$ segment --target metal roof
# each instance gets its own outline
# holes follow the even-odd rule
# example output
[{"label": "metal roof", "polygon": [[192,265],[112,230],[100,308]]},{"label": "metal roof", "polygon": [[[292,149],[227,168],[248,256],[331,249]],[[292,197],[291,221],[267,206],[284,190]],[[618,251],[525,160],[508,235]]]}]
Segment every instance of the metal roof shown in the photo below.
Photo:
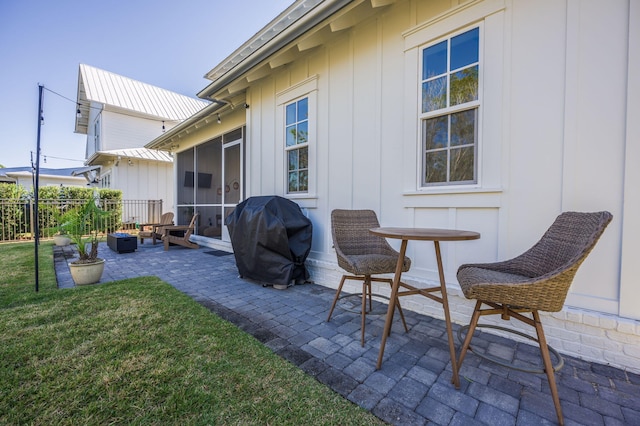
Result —
[{"label": "metal roof", "polygon": [[95,152],[86,162],[86,164],[95,164],[107,159],[112,160],[119,157],[121,158],[165,162],[169,163],[173,162],[173,158],[166,152],[153,149],[143,148],[129,148],[131,149],[108,150]]},{"label": "metal roof", "polygon": [[79,64],[77,100],[82,117],[76,117],[76,132],[86,133],[88,122],[90,102],[93,102],[126,110],[142,115],[170,121],[183,121],[207,106],[209,102],[180,94],[84,64]]},{"label": "metal roof", "polygon": [[[65,177],[73,177],[74,173],[84,168],[85,167],[65,168],[58,169],[48,168],[44,168],[40,167],[39,172],[40,175],[54,176]],[[0,175],[6,176],[17,175],[22,176],[31,175],[33,172],[33,168],[28,166],[24,167],[6,168],[0,168]]]}]

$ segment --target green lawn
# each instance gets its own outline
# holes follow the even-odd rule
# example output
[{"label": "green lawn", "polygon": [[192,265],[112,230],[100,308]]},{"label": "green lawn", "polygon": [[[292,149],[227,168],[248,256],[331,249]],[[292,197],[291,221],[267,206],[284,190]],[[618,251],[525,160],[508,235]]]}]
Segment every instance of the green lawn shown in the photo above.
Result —
[{"label": "green lawn", "polygon": [[149,277],[63,290],[56,290],[51,244],[40,246],[40,292],[34,292],[34,244],[2,244],[0,250],[0,424],[152,424],[156,425],[229,424],[237,425],[326,424],[334,425],[383,424],[380,420],[343,398],[276,355],[249,335],[211,313],[188,297],[157,278]]}]

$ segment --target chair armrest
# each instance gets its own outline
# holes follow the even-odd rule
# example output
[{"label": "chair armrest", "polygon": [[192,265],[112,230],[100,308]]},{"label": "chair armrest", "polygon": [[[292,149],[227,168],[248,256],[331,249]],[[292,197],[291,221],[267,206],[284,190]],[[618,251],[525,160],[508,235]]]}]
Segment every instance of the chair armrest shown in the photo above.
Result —
[{"label": "chair armrest", "polygon": [[156,223],[142,223],[137,225],[139,230],[143,230],[147,227],[150,227],[152,231],[155,230],[155,226],[160,225]]},{"label": "chair armrest", "polygon": [[154,224],[152,227],[153,232],[156,233],[162,232],[162,229],[165,227],[170,226],[174,226],[172,221],[171,223],[163,224]]},{"label": "chair armrest", "polygon": [[181,230],[185,230],[193,229],[188,225],[164,225],[166,226],[162,226],[164,236],[165,234],[166,236],[169,231]]}]

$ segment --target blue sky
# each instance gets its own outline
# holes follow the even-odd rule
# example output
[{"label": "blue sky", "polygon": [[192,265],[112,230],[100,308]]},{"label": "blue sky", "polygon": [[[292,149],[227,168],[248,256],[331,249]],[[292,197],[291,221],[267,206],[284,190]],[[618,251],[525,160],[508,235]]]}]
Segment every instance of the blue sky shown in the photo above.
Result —
[{"label": "blue sky", "polygon": [[[36,150],[38,106],[38,83],[67,98],[76,100],[78,65],[83,63],[192,97],[207,85],[204,75],[291,4],[294,0],[112,0],[106,1],[84,0],[0,0],[0,163],[6,167],[30,166],[31,152]],[[41,131],[41,167],[61,168],[82,166],[86,136],[73,133],[76,104],[45,90],[44,99],[44,124]]]}]

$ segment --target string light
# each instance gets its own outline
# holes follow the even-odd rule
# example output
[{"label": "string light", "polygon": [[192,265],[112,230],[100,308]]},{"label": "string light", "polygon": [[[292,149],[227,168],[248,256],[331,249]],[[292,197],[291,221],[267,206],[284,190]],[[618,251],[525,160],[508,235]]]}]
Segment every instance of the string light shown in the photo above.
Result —
[{"label": "string light", "polygon": [[[82,118],[82,112],[80,108],[84,106],[95,110],[101,111],[104,109],[101,107],[96,107],[89,104],[84,104],[63,95],[45,87],[42,88],[47,91],[68,101],[72,102],[77,105],[76,118]],[[165,129],[164,122],[167,121],[160,118],[155,118],[147,117],[148,120],[163,122],[163,132]],[[44,118],[45,117],[41,116],[42,123],[44,123]],[[185,120],[174,120],[180,122]],[[124,115],[135,116],[128,114],[122,114]]]},{"label": "string light", "polygon": [[[47,158],[57,159],[60,160],[73,161],[82,163],[85,161],[83,160],[75,159],[60,157],[45,154],[41,154],[45,163],[47,162]],[[31,152],[32,160],[31,160],[33,164],[34,159],[33,161],[34,152],[32,151]]]}]

